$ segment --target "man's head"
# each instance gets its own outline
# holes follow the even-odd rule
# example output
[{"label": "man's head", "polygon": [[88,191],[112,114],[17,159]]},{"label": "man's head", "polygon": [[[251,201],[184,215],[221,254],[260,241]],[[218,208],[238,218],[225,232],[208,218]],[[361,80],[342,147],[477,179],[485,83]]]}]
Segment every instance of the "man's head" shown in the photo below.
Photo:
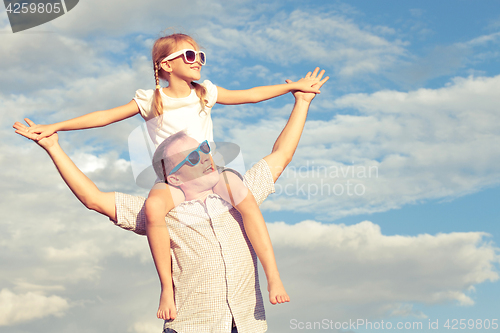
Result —
[{"label": "man's head", "polygon": [[[200,144],[194,139],[188,136],[185,132],[181,131],[169,137],[160,144],[155,152],[153,159],[153,168],[160,179],[165,180],[168,184],[192,191],[204,191],[212,188],[218,181],[219,177],[209,153],[205,153],[206,149],[200,149]],[[199,154],[199,161],[193,165],[185,160],[193,151],[197,151],[194,155]],[[177,169],[175,172],[171,173],[173,169]]]}]

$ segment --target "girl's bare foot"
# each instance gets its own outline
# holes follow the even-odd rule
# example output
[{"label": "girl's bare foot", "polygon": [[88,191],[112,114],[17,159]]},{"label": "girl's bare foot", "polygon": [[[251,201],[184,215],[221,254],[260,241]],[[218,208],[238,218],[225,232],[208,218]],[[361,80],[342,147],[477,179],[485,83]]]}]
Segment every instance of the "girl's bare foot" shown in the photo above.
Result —
[{"label": "girl's bare foot", "polygon": [[173,294],[162,290],[160,297],[160,302],[157,314],[158,319],[168,320],[172,320],[176,318],[177,314]]},{"label": "girl's bare foot", "polygon": [[279,303],[283,303],[291,301],[280,279],[276,279],[268,282],[268,286],[269,296],[270,301],[273,305]]}]

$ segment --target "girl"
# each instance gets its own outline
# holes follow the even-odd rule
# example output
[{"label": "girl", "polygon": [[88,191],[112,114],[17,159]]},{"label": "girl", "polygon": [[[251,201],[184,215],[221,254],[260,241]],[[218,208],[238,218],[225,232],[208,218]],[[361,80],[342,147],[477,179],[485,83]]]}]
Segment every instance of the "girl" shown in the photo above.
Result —
[{"label": "girl", "polygon": [[[157,39],[153,47],[152,56],[156,85],[156,90],[138,90],[133,100],[125,105],[105,111],[98,111],[62,122],[46,125],[35,125],[28,131],[38,134],[37,141],[57,131],[77,130],[104,126],[133,116],[139,113],[147,122],[148,131],[156,147],[166,138],[182,130],[199,142],[213,142],[212,120],[210,114],[212,106],[216,103],[231,104],[255,103],[279,96],[294,90],[319,93],[319,89],[311,87],[317,82],[304,78],[295,83],[257,87],[246,90],[231,91],[214,85],[207,80],[200,84],[195,82],[201,78],[200,70],[207,60],[205,54],[191,37],[183,34],[173,34]],[[264,269],[268,283],[269,299],[272,304],[288,302],[289,298],[281,281],[277,267],[271,243],[264,220],[257,204],[250,191],[246,189],[239,177],[231,172],[222,172],[220,176],[221,181],[214,187],[214,192],[233,205],[241,214],[247,235]],[[161,284],[161,294],[157,317],[163,319],[175,319],[176,313],[171,275],[170,238],[165,222],[165,217],[169,211],[185,199],[183,192],[174,186],[163,183],[157,183],[150,192],[145,206],[147,219],[147,237]],[[163,89],[160,85],[159,79],[167,81],[169,85]]]}]

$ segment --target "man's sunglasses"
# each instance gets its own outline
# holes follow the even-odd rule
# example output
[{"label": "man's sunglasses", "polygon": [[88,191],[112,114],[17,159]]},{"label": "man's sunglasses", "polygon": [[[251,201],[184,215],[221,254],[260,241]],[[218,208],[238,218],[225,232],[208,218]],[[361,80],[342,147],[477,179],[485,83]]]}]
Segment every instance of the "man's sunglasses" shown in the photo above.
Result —
[{"label": "man's sunglasses", "polygon": [[211,149],[207,139],[198,146],[198,148],[189,153],[187,157],[175,167],[172,170],[169,174],[170,175],[178,171],[185,163],[189,163],[192,167],[193,166],[197,165],[200,161],[201,160],[200,151],[205,154],[206,154],[210,153]]},{"label": "man's sunglasses", "polygon": [[187,63],[192,63],[196,62],[197,54],[199,54],[199,60],[202,66],[206,64],[206,56],[204,52],[202,51],[197,51],[190,49],[184,49],[179,51],[178,51],[171,54],[162,60],[161,62],[163,62],[174,59],[180,55],[184,55],[184,58]]}]

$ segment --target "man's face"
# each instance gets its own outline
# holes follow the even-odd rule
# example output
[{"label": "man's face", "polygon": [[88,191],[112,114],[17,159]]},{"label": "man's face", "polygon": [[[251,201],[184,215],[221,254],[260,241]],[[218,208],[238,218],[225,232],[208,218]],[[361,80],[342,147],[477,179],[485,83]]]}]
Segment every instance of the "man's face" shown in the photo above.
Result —
[{"label": "man's face", "polygon": [[[171,181],[169,177],[169,183],[171,182],[175,185],[188,188],[192,191],[205,191],[213,188],[219,179],[219,175],[213,164],[210,154],[206,154],[200,151],[198,151],[200,155],[200,159],[199,163],[193,166],[187,162],[182,165],[178,171],[173,174],[179,182],[178,185]],[[173,143],[168,150],[168,155],[174,166],[180,163],[192,152],[198,148],[199,144],[196,140],[190,137],[186,137]]]}]

